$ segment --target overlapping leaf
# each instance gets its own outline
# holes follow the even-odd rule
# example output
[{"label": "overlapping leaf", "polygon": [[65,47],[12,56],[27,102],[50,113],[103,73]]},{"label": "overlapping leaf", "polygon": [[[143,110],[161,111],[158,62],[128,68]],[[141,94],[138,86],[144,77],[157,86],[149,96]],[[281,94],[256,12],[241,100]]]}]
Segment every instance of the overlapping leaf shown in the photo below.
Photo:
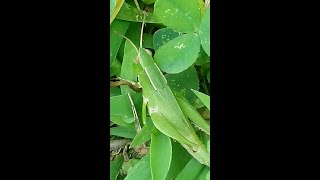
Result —
[{"label": "overlapping leaf", "polygon": [[200,51],[200,40],[198,35],[194,33],[189,33],[191,34],[185,34],[178,37],[161,46],[156,52],[154,57],[155,61],[161,70],[167,73],[172,74],[179,73],[189,68],[196,60]]},{"label": "overlapping leaf", "polygon": [[199,29],[201,21],[201,13],[199,4],[197,0],[158,0],[155,4],[154,8],[154,13],[159,21],[168,27],[174,29],[175,31],[187,33],[191,33],[196,31]]}]

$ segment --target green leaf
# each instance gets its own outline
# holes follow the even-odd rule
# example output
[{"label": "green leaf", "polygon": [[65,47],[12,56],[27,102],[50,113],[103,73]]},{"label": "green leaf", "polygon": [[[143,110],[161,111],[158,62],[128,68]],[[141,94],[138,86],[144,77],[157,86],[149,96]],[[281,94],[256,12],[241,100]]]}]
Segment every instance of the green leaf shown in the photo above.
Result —
[{"label": "green leaf", "polygon": [[[137,53],[134,47],[130,42],[126,41],[125,45],[123,62],[122,65],[120,76],[121,78],[135,82],[137,81],[137,76],[134,72],[133,69],[133,62],[134,58],[137,56]],[[126,86],[121,86],[121,90],[122,94],[125,94],[128,87]]]},{"label": "green leaf", "polygon": [[115,159],[116,160],[110,161],[110,180],[116,180],[118,175],[120,171],[120,169],[124,160],[124,157],[122,156],[120,156]]},{"label": "green leaf", "polygon": [[136,47],[139,47],[140,45],[140,36],[142,23],[136,22],[132,22],[129,27],[129,31],[127,31],[126,36],[126,37],[130,39]]},{"label": "green leaf", "polygon": [[172,158],[170,166],[168,173],[166,177],[166,180],[173,180],[182,170],[190,160],[192,157],[185,148],[182,147],[180,143],[176,142],[172,142]]},{"label": "green leaf", "polygon": [[210,96],[207,95],[195,90],[192,90],[197,96],[205,105],[210,111]]},{"label": "green leaf", "polygon": [[164,180],[168,172],[170,166],[172,155],[172,147],[170,138],[159,131],[155,132],[157,133],[152,133],[151,137],[150,156],[151,169],[152,179],[155,180]]},{"label": "green leaf", "polygon": [[198,35],[194,33],[190,33],[192,34],[185,34],[178,37],[172,40],[160,47],[159,48],[156,52],[154,57],[155,61],[161,70],[167,73],[172,74],[178,73],[183,71],[190,67],[196,60],[198,56],[200,49],[200,40]]},{"label": "green leaf", "polygon": [[175,180],[199,180],[198,177],[203,169],[204,169],[205,165],[200,164],[195,158],[192,158],[185,167],[179,174],[176,178]]},{"label": "green leaf", "polygon": [[[121,8],[116,17],[116,19],[124,20],[125,21],[142,22],[143,20],[144,15],[136,8],[132,6],[125,2],[124,3]],[[147,11],[147,17],[146,15],[145,22],[148,23],[161,23],[157,19],[153,13],[148,13]]]},{"label": "green leaf", "polygon": [[130,147],[135,147],[151,139],[151,136],[152,130],[154,126],[151,119],[149,117],[149,121],[148,119],[147,122],[145,126],[143,126],[139,133],[136,135],[131,143]]},{"label": "green leaf", "polygon": [[130,123],[134,121],[133,116],[132,107],[130,103],[129,98],[127,94],[123,94],[125,95],[122,95],[110,97],[110,115],[118,115],[122,116],[123,120],[128,123]]},{"label": "green leaf", "polygon": [[125,179],[126,180],[150,180],[152,179],[151,175],[150,162],[150,153],[149,153],[143,157],[128,173],[128,174]]},{"label": "green leaf", "polygon": [[116,59],[115,59],[112,64],[110,68],[110,77],[114,76],[115,74],[116,76],[120,73],[121,69],[121,63]]},{"label": "green leaf", "polygon": [[154,50],[157,50],[159,47],[173,39],[183,34],[181,32],[177,32],[169,28],[163,28],[156,31],[153,36],[153,44]]},{"label": "green leaf", "polygon": [[128,123],[123,120],[123,116],[119,115],[110,115],[110,121],[118,125],[123,127],[130,128],[134,129],[134,127],[133,123]]},{"label": "green leaf", "polygon": [[110,0],[110,18],[113,13],[115,9],[116,5],[116,0]]},{"label": "green leaf", "polygon": [[186,70],[176,74],[166,74],[165,77],[167,80],[168,84],[172,90],[186,97],[187,100],[191,103],[192,103],[196,100],[197,96],[190,90],[192,89],[199,90],[199,81],[196,69],[192,66]]},{"label": "green leaf", "polygon": [[116,136],[128,138],[132,139],[136,136],[136,132],[135,129],[129,128],[127,128],[119,126],[119,127],[110,128],[110,135],[114,135]]},{"label": "green leaf", "polygon": [[210,71],[208,71],[207,74],[207,79],[210,84]]},{"label": "green leaf", "polygon": [[206,177],[209,176],[210,178],[210,168],[206,166],[207,167],[204,167],[200,174],[198,178],[200,179],[198,180],[206,180]]},{"label": "green leaf", "polygon": [[206,106],[202,103],[204,102],[200,102],[202,101],[198,98],[196,98],[194,102],[192,104],[195,109],[198,109],[204,107]]},{"label": "green leaf", "polygon": [[121,92],[119,87],[113,87],[111,88],[110,89],[110,97],[115,96],[121,95]]},{"label": "green leaf", "polygon": [[123,37],[118,34],[124,35],[128,28],[130,24],[130,22],[119,20],[114,20],[110,27],[110,66],[111,66],[117,55],[118,51],[123,39]]},{"label": "green leaf", "polygon": [[201,41],[202,46],[206,53],[210,56],[210,8],[206,9],[206,10],[200,26],[199,33]]},{"label": "green leaf", "polygon": [[168,27],[173,29],[176,31],[180,32],[189,33],[196,32],[199,28],[201,21],[201,16],[199,4],[197,0],[159,0],[155,3],[154,8],[154,13],[159,21]]},{"label": "green leaf", "polygon": [[111,25],[118,13],[124,2],[124,0],[116,0],[116,6],[114,10],[114,11],[110,17],[110,25]]}]

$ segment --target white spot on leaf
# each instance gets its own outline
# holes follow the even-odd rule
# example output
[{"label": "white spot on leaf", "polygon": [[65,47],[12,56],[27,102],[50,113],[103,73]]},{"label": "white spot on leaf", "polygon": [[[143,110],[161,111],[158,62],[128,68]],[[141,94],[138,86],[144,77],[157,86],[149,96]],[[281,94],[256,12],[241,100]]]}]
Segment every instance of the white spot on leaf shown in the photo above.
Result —
[{"label": "white spot on leaf", "polygon": [[180,44],[180,42],[175,46],[173,47],[179,49],[185,48],[185,45],[184,44]]}]

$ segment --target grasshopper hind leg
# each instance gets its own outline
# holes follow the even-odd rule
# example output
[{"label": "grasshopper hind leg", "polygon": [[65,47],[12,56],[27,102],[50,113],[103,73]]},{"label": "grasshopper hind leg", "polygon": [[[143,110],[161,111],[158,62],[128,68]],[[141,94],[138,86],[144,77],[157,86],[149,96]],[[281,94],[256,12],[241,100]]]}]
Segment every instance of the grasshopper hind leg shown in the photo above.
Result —
[{"label": "grasshopper hind leg", "polygon": [[193,150],[197,151],[197,148],[195,148],[197,145],[188,140],[174,129],[171,125],[167,123],[168,121],[165,117],[158,113],[154,113],[150,114],[154,124],[158,130],[162,132],[164,134],[174,139],[175,139],[181,143],[185,144],[191,149],[195,149]]}]

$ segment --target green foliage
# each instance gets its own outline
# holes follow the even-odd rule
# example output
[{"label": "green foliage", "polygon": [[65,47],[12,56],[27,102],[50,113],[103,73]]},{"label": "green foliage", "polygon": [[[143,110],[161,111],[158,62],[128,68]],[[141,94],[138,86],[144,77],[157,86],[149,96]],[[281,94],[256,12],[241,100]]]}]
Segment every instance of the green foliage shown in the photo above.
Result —
[{"label": "green foliage", "polygon": [[179,73],[185,70],[193,64],[196,60],[200,51],[200,42],[199,35],[195,33],[191,33],[189,34],[185,34],[175,38],[172,40],[159,47],[155,54],[155,58],[154,56],[155,61],[161,70],[167,73],[174,74]]},{"label": "green foliage", "polygon": [[200,86],[199,85],[199,81],[198,77],[197,72],[194,66],[192,66],[187,69],[186,70],[176,74],[166,74],[165,76],[168,82],[168,83],[172,90],[181,95],[185,96],[188,101],[192,103],[196,100],[197,97],[196,96],[191,90],[192,89],[199,90]]},{"label": "green foliage", "polygon": [[[210,179],[210,168],[194,153],[201,150],[190,151],[190,146],[183,142],[165,134],[161,129],[177,135],[182,132],[188,133],[187,129],[172,128],[171,124],[178,120],[164,118],[159,114],[152,112],[155,104],[159,108],[167,108],[168,113],[175,114],[172,110],[178,106],[183,114],[192,131],[195,130],[194,135],[200,141],[194,140],[193,142],[202,143],[206,151],[210,152],[210,119],[203,112],[210,110],[210,7],[205,7],[204,0],[115,0],[110,0],[110,135],[110,140],[126,139],[130,142],[122,146],[116,151],[110,152],[110,179],[118,180],[122,179],[129,180],[171,180],[175,179],[198,180]],[[151,81],[156,88],[163,88],[163,83],[159,72],[163,74],[169,89],[160,89],[164,92],[173,92],[174,96],[167,96],[157,102],[157,98],[151,98],[153,102],[146,103],[142,93],[153,88],[145,86],[145,82],[141,83],[137,72],[145,72],[145,66],[138,66],[137,61],[139,56],[143,58],[148,58],[157,68],[149,69],[143,81]],[[142,47],[147,49],[151,56],[142,49],[139,54],[136,48],[140,48],[140,39]],[[142,32],[142,22],[146,23]],[[177,101],[175,105],[169,104]],[[152,93],[147,95],[152,96]]]},{"label": "green foliage", "polygon": [[210,56],[210,9],[209,7],[206,11],[201,23],[199,33],[201,41],[202,46],[207,54]]},{"label": "green foliage", "polygon": [[169,28],[171,28],[179,32],[187,33],[191,33],[197,31],[199,28],[201,21],[201,16],[200,7],[197,1],[198,0],[180,0],[176,1],[170,0],[159,0],[155,3],[154,12],[154,13],[159,21],[160,21]]},{"label": "green foliage", "polygon": [[116,180],[117,177],[120,171],[120,169],[124,160],[124,157],[123,156],[119,156],[119,157],[112,161],[110,161],[110,180]]},{"label": "green foliage", "polygon": [[205,166],[201,164],[196,160],[195,159],[191,159],[181,172],[178,175],[175,179],[176,180],[198,180],[198,177],[199,175],[202,171]]},{"label": "green foliage", "polygon": [[172,156],[172,146],[170,138],[159,131],[155,130],[156,132],[152,134],[151,140],[150,153],[151,170],[152,174],[152,179],[163,180],[164,180],[169,170],[170,165]]}]

